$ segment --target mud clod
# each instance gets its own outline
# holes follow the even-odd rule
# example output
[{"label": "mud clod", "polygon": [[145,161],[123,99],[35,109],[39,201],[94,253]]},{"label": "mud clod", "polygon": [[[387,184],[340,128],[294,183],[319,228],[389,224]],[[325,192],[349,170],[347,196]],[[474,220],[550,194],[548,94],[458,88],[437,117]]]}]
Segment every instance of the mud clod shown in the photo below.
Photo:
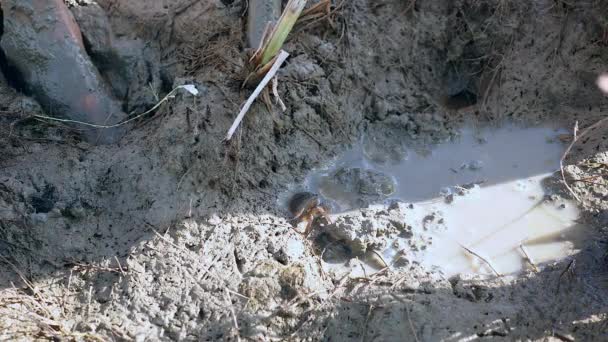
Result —
[{"label": "mud clod", "polygon": [[341,168],[330,176],[324,178],[320,187],[321,192],[327,196],[339,200],[340,204],[347,208],[359,208],[366,207],[370,204],[376,202],[389,196],[395,192],[396,185],[394,180],[378,171],[359,168]]}]

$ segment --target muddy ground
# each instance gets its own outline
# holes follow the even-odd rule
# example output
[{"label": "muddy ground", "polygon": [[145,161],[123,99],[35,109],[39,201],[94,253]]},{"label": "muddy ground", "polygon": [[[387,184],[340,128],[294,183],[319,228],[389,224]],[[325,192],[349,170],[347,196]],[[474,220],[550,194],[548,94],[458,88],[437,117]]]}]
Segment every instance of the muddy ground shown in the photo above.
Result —
[{"label": "muddy ground", "polygon": [[[608,127],[603,125],[581,138],[567,158],[566,177],[577,196],[591,237],[576,256],[547,266],[540,272],[487,280],[472,277],[448,278],[412,263],[362,278],[339,278],[322,271],[318,244],[296,233],[277,198],[301,182],[308,171],[324,163],[364,135],[376,137],[378,148],[397,149],[402,141],[421,146],[451,138],[465,123],[484,126],[509,122],[528,126],[549,123],[571,130],[577,120],[582,129],[605,117],[608,101],[595,87],[595,77],[608,69],[607,6],[602,2],[530,1],[380,1],[340,0],[329,18],[297,27],[285,48],[292,56],[279,74],[279,90],[287,111],[257,103],[230,144],[221,141],[250,90],[241,88],[245,58],[245,0],[164,1],[97,0],[130,64],[130,81],[122,104],[126,111],[142,111],[177,85],[195,84],[201,93],[196,97],[182,91],[154,113],[134,123],[119,144],[94,146],[83,141],[76,128],[31,117],[43,113],[36,101],[19,91],[19,78],[4,61],[0,87],[0,339],[205,340],[451,341],[481,339],[516,340],[603,340],[608,330],[608,245]],[[75,15],[97,6],[93,0],[69,2]],[[89,49],[94,50],[95,25],[80,24]],[[556,174],[553,186],[565,197],[572,197]],[[401,204],[388,213],[398,221],[405,214]],[[388,214],[361,210],[371,218]]]}]

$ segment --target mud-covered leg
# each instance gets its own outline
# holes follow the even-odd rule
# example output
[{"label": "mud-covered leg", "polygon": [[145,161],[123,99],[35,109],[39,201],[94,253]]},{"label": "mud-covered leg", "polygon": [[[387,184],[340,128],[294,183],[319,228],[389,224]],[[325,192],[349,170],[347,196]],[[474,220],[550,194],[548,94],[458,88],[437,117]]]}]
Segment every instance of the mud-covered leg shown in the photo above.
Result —
[{"label": "mud-covered leg", "polygon": [[303,234],[304,237],[308,237],[308,236],[312,230],[315,217],[312,215],[307,215],[306,218],[307,225]]},{"label": "mud-covered leg", "polygon": [[319,208],[315,208],[312,214],[312,216],[313,218],[321,216],[326,220],[328,224],[332,224],[332,221],[329,215],[329,210],[324,207],[317,207]]},{"label": "mud-covered leg", "polygon": [[[297,233],[302,235],[305,236],[312,225],[313,218],[309,215],[303,215],[291,221],[294,222],[294,228],[293,228]],[[303,232],[298,231],[298,227],[302,222],[306,222],[306,226]]]},{"label": "mud-covered leg", "polygon": [[322,208],[319,210],[322,217],[326,220],[328,224],[332,224],[332,221],[329,215],[329,211],[323,208]]}]

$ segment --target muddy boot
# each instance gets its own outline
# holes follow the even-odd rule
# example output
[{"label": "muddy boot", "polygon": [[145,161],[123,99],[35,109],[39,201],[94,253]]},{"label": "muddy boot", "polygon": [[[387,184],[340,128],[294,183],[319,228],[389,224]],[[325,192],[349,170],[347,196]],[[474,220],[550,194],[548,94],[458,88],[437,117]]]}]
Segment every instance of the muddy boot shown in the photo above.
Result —
[{"label": "muddy boot", "polygon": [[123,135],[126,130],[125,126],[102,128],[94,126],[112,126],[127,118],[119,104],[110,94],[104,81],[86,53],[80,30],[71,13],[62,0],[7,0],[2,3],[4,22],[4,32],[0,44],[6,55],[8,62],[18,70],[27,91],[31,93],[45,109],[49,115],[87,123],[88,125],[74,123],[73,127],[82,131],[86,140],[92,143],[104,144],[117,142]]},{"label": "muddy boot", "polygon": [[158,94],[163,92],[160,67],[160,52],[148,42],[125,36],[116,37],[112,30],[109,18],[106,13],[100,6],[93,2],[86,5],[75,6],[70,9],[81,30],[87,51],[93,62],[104,79],[108,83],[114,97],[121,101],[124,110],[128,113],[142,113],[158,103]]}]

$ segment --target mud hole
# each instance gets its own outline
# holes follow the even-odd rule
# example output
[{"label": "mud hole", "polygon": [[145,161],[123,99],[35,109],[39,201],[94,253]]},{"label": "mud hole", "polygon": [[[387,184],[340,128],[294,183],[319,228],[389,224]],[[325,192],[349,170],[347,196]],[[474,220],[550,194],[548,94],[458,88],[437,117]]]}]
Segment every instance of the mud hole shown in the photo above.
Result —
[{"label": "mud hole", "polygon": [[[335,223],[355,230],[365,222],[374,228],[364,249],[342,243],[322,244],[331,226],[317,219],[309,239],[296,232],[280,197],[305,184],[306,177],[366,138],[372,139],[367,152],[381,151],[379,162],[388,163],[409,150],[424,150],[455,138],[464,127],[549,126],[571,132],[576,121],[584,128],[605,117],[608,102],[595,86],[596,75],[608,70],[607,6],[602,2],[529,1],[335,1],[339,8],[330,19],[297,28],[284,48],[292,55],[279,73],[279,93],[288,108],[285,112],[256,103],[230,145],[221,141],[250,90],[241,88],[245,57],[245,1],[202,1],[68,0],[75,17],[87,19],[97,4],[106,17],[127,68],[119,70],[104,69],[104,55],[95,42],[99,21],[79,21],[89,53],[127,112],[141,112],[178,85],[195,84],[200,95],[181,92],[153,113],[135,122],[117,144],[98,146],[88,144],[76,128],[33,117],[45,113],[41,104],[14,87],[15,78],[6,66],[0,85],[0,339],[205,340],[452,341],[482,339],[515,340],[602,340],[608,329],[608,245],[608,127],[601,126],[578,141],[566,161],[565,175],[579,200],[580,222],[588,234],[572,255],[498,278],[469,273],[449,277],[419,262],[399,263],[379,272],[347,273],[328,272],[324,264],[334,255],[352,255],[346,266],[359,270],[367,248],[386,243],[382,237],[396,234],[408,243],[406,253],[427,244],[408,231],[401,213],[410,210],[407,200],[386,204],[374,197]],[[542,184],[555,201],[574,200],[556,171]],[[425,179],[411,179],[418,189]],[[508,154],[526,153],[524,146]]]}]

